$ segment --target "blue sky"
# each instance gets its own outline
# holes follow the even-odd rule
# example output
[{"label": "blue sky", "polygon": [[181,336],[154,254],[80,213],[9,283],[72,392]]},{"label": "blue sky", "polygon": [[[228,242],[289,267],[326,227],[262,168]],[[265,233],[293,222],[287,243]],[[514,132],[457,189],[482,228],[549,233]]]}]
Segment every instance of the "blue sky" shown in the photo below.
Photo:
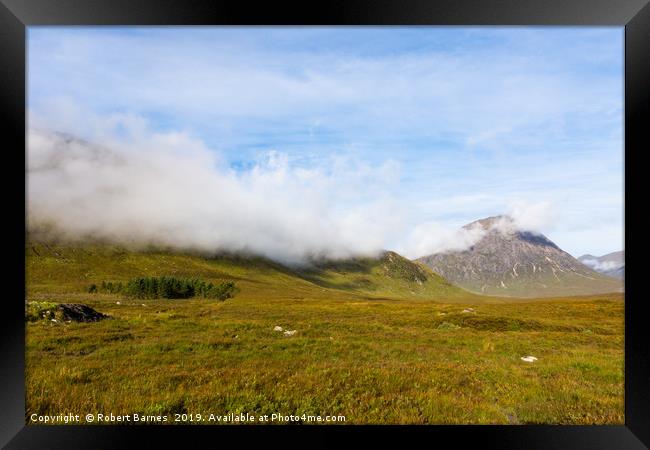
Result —
[{"label": "blue sky", "polygon": [[[151,135],[182,135],[215,154],[219,164],[245,178],[256,166],[280,164],[293,175],[315,170],[335,185],[333,210],[361,211],[378,198],[383,201],[380,216],[400,214],[398,223],[385,225],[381,244],[415,257],[432,249],[413,241],[418,236],[439,233],[489,215],[513,213],[576,257],[586,252],[597,255],[623,249],[623,27],[376,27],[354,28],[319,27],[215,28],[30,27],[28,31],[28,102],[30,127],[68,132],[93,141],[141,142]],[[350,178],[360,172],[359,184]]]}]

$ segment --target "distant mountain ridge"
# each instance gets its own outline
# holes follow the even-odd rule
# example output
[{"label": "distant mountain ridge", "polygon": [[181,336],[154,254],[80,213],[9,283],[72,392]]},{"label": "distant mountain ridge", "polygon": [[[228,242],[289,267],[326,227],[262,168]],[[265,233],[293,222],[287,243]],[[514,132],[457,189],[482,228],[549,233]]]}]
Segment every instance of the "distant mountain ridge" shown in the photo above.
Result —
[{"label": "distant mountain ridge", "polygon": [[617,251],[599,257],[587,254],[578,258],[581,262],[596,271],[615,278],[624,279],[625,273],[625,251]]},{"label": "distant mountain ridge", "polygon": [[507,216],[495,216],[479,220],[466,225],[462,228],[482,231],[483,235],[476,243],[465,250],[444,252],[418,258],[416,261],[424,264],[451,282],[467,290],[481,294],[505,296],[536,297],[583,295],[622,291],[623,287],[620,281],[594,271],[561,249],[544,235],[527,230],[519,229],[513,219]]}]

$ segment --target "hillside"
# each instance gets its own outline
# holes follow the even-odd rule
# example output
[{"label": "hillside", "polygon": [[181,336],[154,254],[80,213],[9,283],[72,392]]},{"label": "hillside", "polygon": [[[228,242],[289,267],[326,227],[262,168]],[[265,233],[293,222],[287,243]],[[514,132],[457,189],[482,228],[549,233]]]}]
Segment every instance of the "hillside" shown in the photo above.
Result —
[{"label": "hillside", "polygon": [[465,228],[480,228],[484,233],[480,240],[467,250],[434,254],[417,259],[451,282],[470,291],[488,295],[523,297],[539,297],[585,295],[612,292],[621,292],[623,287],[620,281],[594,271],[574,258],[543,235],[515,228],[512,219],[505,216],[496,216],[469,223]]},{"label": "hillside", "polygon": [[315,261],[309,267],[291,268],[260,257],[223,254],[208,256],[196,253],[181,252],[157,248],[133,250],[118,246],[105,244],[67,244],[29,240],[26,246],[27,278],[28,293],[83,292],[92,284],[99,284],[103,281],[125,281],[133,277],[156,276],[197,277],[211,282],[234,281],[246,296],[263,297],[279,295],[298,298],[329,295],[351,294],[356,296],[384,298],[408,298],[430,300],[468,299],[475,296],[452,285],[432,271],[393,252],[384,252],[379,258],[360,258],[338,261]]},{"label": "hillside", "polygon": [[427,298],[452,298],[473,296],[471,294],[455,286],[425,266],[411,261],[392,251],[385,251],[377,258],[357,258],[341,261],[327,261],[315,262],[314,266],[296,271],[300,276],[320,286],[336,289],[350,290],[374,295],[390,297]]}]

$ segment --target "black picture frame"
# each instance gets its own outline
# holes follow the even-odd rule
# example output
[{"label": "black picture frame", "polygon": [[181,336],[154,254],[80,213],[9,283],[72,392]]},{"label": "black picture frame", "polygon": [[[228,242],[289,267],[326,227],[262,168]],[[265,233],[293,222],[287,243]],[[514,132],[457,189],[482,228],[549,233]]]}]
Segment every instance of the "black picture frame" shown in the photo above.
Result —
[{"label": "black picture frame", "polygon": [[454,446],[469,444],[507,449],[512,448],[630,449],[650,447],[650,362],[647,345],[650,340],[642,305],[646,300],[640,288],[640,260],[643,248],[627,244],[625,326],[625,426],[473,426],[387,427],[365,426],[296,427],[76,426],[25,426],[24,346],[25,342],[24,305],[17,298],[25,295],[25,181],[23,169],[25,165],[26,27],[40,25],[583,25],[625,26],[625,203],[625,239],[629,244],[644,235],[633,231],[643,225],[644,202],[634,203],[634,196],[644,185],[642,157],[648,149],[650,122],[650,6],[647,0],[492,0],[488,1],[458,0],[350,0],[343,2],[305,2],[295,3],[197,0],[183,2],[168,0],[0,0],[0,125],[3,131],[3,172],[1,180],[4,195],[5,261],[4,275],[13,281],[13,291],[2,299],[0,411],[0,444],[9,448],[128,448],[145,434],[148,447],[205,440],[211,446],[224,445],[223,437],[236,438],[240,444],[251,437],[265,440],[269,446],[282,434],[276,445],[291,445],[286,436],[309,439],[304,445],[338,443],[353,436],[365,439],[386,439],[388,430],[399,439],[415,439],[428,445],[436,445],[445,442]]}]

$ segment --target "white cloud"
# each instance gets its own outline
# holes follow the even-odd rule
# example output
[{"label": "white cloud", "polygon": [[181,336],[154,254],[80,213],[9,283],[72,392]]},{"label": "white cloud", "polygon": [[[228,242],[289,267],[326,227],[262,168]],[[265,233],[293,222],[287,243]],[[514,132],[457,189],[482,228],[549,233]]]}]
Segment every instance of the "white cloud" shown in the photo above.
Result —
[{"label": "white cloud", "polygon": [[[383,248],[387,234],[395,227],[390,215],[396,209],[375,181],[396,170],[390,162],[376,168],[350,161],[327,168],[304,169],[291,166],[286,156],[275,152],[249,170],[240,174],[220,164],[216,155],[199,141],[183,133],[154,133],[135,120],[137,132],[123,137],[114,136],[92,144],[69,139],[59,134],[31,129],[28,138],[28,219],[30,226],[45,222],[54,223],[71,236],[93,236],[125,242],[166,244],[181,248],[193,248],[211,252],[221,250],[251,252],[289,263],[300,263],[311,257],[342,258],[357,254],[374,254]],[[123,118],[116,122],[111,117],[106,123],[120,123],[129,130],[133,124],[131,118]],[[365,182],[365,189],[357,196],[357,188]],[[367,196],[374,194],[376,199],[368,201]]]},{"label": "white cloud", "polygon": [[[553,217],[551,203],[547,201],[532,203],[520,199],[511,202],[508,214],[501,217],[486,228],[477,223],[469,227],[455,227],[437,222],[432,222],[416,226],[410,234],[400,250],[411,258],[415,258],[432,254],[467,250],[481,239],[489,232],[493,230],[503,233],[511,233],[515,231],[527,231],[537,233],[541,233],[543,229],[553,228]],[[488,201],[490,197],[481,194],[473,196],[461,196],[453,199],[454,204],[473,204],[477,201]]]},{"label": "white cloud", "polygon": [[[70,236],[87,235],[134,243],[149,242],[208,251],[247,251],[289,263],[301,263],[312,257],[344,258],[349,256],[374,254],[383,249],[392,249],[412,258],[443,252],[464,250],[475,244],[487,232],[480,227],[464,228],[448,221],[433,220],[423,221],[417,210],[426,209],[435,216],[462,212],[472,220],[505,212],[514,220],[495,224],[495,228],[508,232],[514,228],[537,232],[553,229],[558,217],[552,202],[500,199],[484,194],[461,195],[439,200],[432,199],[417,205],[410,204],[395,190],[402,178],[400,165],[390,159],[379,165],[371,165],[346,154],[334,155],[321,165],[306,167],[293,164],[289,155],[273,150],[247,170],[235,172],[219,158],[219,154],[186,132],[154,132],[140,116],[120,114],[104,117],[76,112],[69,116],[90,124],[91,140],[87,142],[31,127],[28,137],[28,218],[30,225],[53,221]],[[480,205],[487,205],[491,212],[477,216]]]},{"label": "white cloud", "polygon": [[466,250],[476,243],[488,232],[479,226],[475,226],[468,228],[455,228],[436,222],[429,223],[416,226],[408,236],[406,241],[399,249],[400,252],[411,258],[416,258],[433,254]]},{"label": "white cloud", "polygon": [[553,207],[552,203],[548,201],[544,201],[532,203],[521,200],[516,200],[511,203],[508,215],[513,219],[516,228],[527,231],[536,232],[540,233],[544,230],[552,229],[559,217]]}]

